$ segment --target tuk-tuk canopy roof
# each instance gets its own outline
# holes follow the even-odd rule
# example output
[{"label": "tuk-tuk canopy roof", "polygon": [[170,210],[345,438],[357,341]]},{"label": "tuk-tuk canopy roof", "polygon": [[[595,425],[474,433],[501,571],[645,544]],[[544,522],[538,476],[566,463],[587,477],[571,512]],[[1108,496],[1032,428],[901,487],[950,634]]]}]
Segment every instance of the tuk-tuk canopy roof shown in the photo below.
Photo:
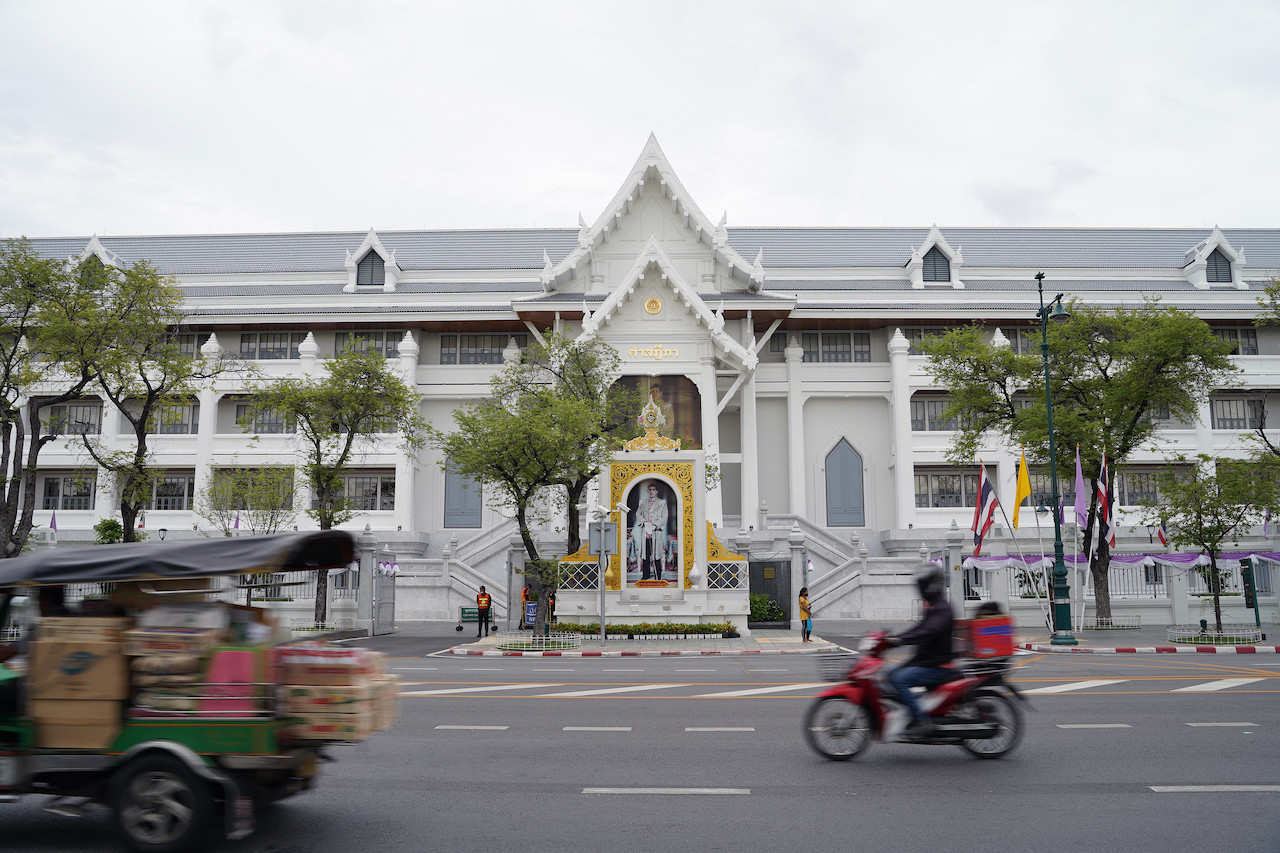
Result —
[{"label": "tuk-tuk canopy roof", "polygon": [[56,548],[0,561],[0,587],[28,584],[44,585],[206,577],[253,573],[338,568],[350,564],[354,558],[354,538],[346,531],[330,530],[248,537],[226,537],[168,542],[150,542],[83,547]]}]

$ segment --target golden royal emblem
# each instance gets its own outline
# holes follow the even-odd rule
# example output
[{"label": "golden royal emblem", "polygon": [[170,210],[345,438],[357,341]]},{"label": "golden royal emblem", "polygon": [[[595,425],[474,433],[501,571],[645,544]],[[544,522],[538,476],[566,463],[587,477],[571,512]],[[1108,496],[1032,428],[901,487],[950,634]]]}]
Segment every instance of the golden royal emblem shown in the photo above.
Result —
[{"label": "golden royal emblem", "polygon": [[662,309],[662,301],[657,297],[650,297],[645,301],[644,306],[645,311],[651,315],[657,315]]}]

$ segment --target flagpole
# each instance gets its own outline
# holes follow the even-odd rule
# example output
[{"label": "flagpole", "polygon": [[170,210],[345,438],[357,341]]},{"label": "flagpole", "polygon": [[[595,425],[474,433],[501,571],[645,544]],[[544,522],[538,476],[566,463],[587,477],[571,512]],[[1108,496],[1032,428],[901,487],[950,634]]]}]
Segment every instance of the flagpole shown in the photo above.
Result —
[{"label": "flagpole", "polygon": [[1038,284],[1040,307],[1036,317],[1040,320],[1042,335],[1042,354],[1045,378],[1046,411],[1049,445],[1050,472],[1053,497],[1055,537],[1054,541],[1053,600],[1054,630],[1050,645],[1078,645],[1071,629],[1071,604],[1061,529],[1060,507],[1061,503],[1056,467],[1056,449],[1053,424],[1053,414],[1047,333],[1048,322],[1051,314],[1057,322],[1070,318],[1061,303],[1063,294],[1058,294],[1046,307],[1043,297],[1044,272],[1038,272],[1035,277]]}]

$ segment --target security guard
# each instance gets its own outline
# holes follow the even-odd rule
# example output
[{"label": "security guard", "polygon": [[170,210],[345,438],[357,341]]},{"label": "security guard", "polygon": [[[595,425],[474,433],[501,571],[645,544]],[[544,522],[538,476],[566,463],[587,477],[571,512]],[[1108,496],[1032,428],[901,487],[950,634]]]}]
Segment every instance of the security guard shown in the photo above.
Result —
[{"label": "security guard", "polygon": [[487,592],[485,586],[481,584],[476,600],[478,612],[478,637],[487,636],[489,627],[491,601],[491,597]]}]

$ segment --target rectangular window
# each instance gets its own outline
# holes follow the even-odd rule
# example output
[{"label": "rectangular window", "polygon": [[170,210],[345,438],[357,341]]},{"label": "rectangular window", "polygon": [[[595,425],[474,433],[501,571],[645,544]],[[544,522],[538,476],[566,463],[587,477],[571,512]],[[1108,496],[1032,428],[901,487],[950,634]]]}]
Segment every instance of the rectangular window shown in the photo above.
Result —
[{"label": "rectangular window", "polygon": [[925,337],[945,334],[949,330],[941,327],[904,327],[899,329],[910,344],[909,355],[920,355],[921,353],[918,347]]},{"label": "rectangular window", "polygon": [[1234,328],[1214,328],[1214,333],[1220,338],[1233,344],[1234,348],[1231,355],[1258,355],[1256,329],[1251,327],[1236,327]]},{"label": "rectangular window", "polygon": [[[1052,478],[1048,472],[1038,472],[1031,469],[1029,476],[1032,493],[1029,501],[1030,507],[1024,504],[1024,511],[1028,508],[1033,509],[1040,506],[1053,507],[1052,486]],[[1072,507],[1075,501],[1074,482],[1069,478],[1063,476],[1063,472],[1059,471],[1058,483],[1061,506]],[[1052,525],[1052,517],[1048,516],[1048,521]]]},{"label": "rectangular window", "polygon": [[1211,413],[1212,429],[1260,429],[1263,423],[1264,405],[1262,398],[1254,397],[1213,397],[1211,401]]},{"label": "rectangular window", "polygon": [[399,345],[404,335],[403,331],[356,331],[354,332],[338,332],[335,336],[335,352],[341,352],[348,349],[352,349],[361,352],[377,352],[388,358],[397,358],[399,354]]},{"label": "rectangular window", "polygon": [[[350,509],[357,511],[391,511],[395,509],[395,474],[374,473],[343,476],[344,496]],[[312,498],[312,509],[318,508],[318,499]]]},{"label": "rectangular window", "polygon": [[1158,585],[1162,583],[1162,573],[1160,564],[1156,564],[1144,567],[1144,580],[1146,584],[1153,585]]},{"label": "rectangular window", "polygon": [[102,406],[100,402],[80,402],[53,406],[48,408],[48,435],[96,435],[101,433]]},{"label": "rectangular window", "polygon": [[247,360],[267,360],[300,359],[299,347],[306,337],[306,332],[262,332],[260,333],[241,333],[239,358]]},{"label": "rectangular window", "polygon": [[911,418],[913,431],[951,431],[956,429],[956,420],[952,418],[944,418],[943,413],[949,405],[949,400],[945,398],[926,398],[916,398],[911,401]]},{"label": "rectangular window", "polygon": [[147,503],[146,510],[190,510],[193,505],[195,482],[194,476],[167,476],[156,478],[153,483],[153,490],[152,499]]},{"label": "rectangular window", "polygon": [[1041,336],[1039,329],[1023,328],[1015,328],[1002,330],[1009,341],[1011,348],[1015,353],[1024,354],[1040,354]]},{"label": "rectangular window", "polygon": [[521,351],[527,348],[527,335],[523,334],[510,335],[498,334],[450,334],[441,336],[440,364],[500,364],[503,360],[502,352],[513,337]]},{"label": "rectangular window", "polygon": [[195,358],[199,353],[199,348],[205,344],[210,338],[210,333],[204,333],[196,334],[192,333],[172,334],[171,340],[176,343],[182,355],[192,358]]},{"label": "rectangular window", "polygon": [[1157,476],[1155,472],[1147,471],[1126,471],[1117,472],[1115,487],[1117,504],[1123,506],[1137,506],[1147,504],[1155,504],[1158,500]]},{"label": "rectangular window", "polygon": [[[916,506],[923,508],[947,508],[972,507],[976,505],[979,473],[962,472],[957,469],[941,469],[935,470],[917,469],[914,476]],[[991,468],[987,468],[988,479],[994,482],[994,474]]]},{"label": "rectangular window", "polygon": [[788,342],[788,335],[795,336],[803,351],[802,361],[806,363],[845,363],[854,362],[865,363],[871,361],[870,333],[830,332],[807,332],[795,333],[775,332],[770,339],[770,352],[779,353],[784,352]]},{"label": "rectangular window", "polygon": [[96,479],[92,476],[46,476],[44,484],[42,508],[46,510],[90,510],[94,508],[94,497],[96,490]]},{"label": "rectangular window", "polygon": [[156,414],[150,430],[153,434],[194,434],[198,433],[199,407],[198,403],[185,404],[177,403],[160,406]]},{"label": "rectangular window", "polygon": [[261,411],[253,412],[253,406],[249,404],[236,404],[236,422],[249,433],[258,434],[291,434],[295,432],[293,424],[287,421],[283,415],[270,411]]}]

